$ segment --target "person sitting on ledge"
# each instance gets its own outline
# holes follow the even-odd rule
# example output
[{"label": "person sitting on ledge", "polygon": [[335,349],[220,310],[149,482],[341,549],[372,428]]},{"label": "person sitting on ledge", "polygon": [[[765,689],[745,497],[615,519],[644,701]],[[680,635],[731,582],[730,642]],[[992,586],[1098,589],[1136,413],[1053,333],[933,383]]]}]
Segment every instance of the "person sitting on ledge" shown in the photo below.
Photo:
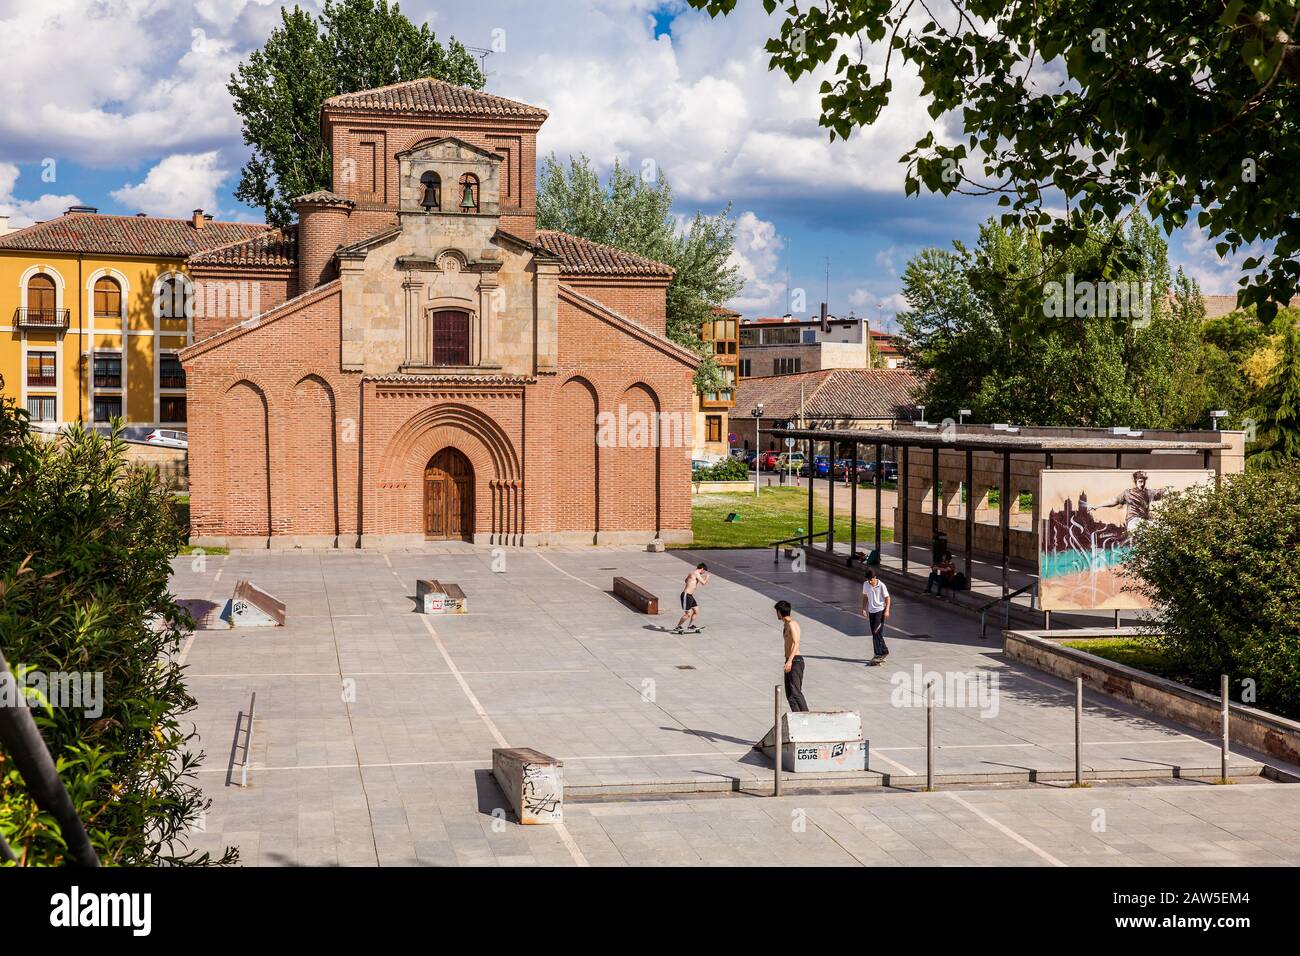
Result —
[{"label": "person sitting on ledge", "polygon": [[955,591],[955,585],[954,580],[956,572],[951,553],[945,550],[940,561],[932,566],[927,582],[926,593],[930,593],[931,587],[937,584],[938,588],[937,593],[941,597],[944,584],[948,586],[950,591]]}]

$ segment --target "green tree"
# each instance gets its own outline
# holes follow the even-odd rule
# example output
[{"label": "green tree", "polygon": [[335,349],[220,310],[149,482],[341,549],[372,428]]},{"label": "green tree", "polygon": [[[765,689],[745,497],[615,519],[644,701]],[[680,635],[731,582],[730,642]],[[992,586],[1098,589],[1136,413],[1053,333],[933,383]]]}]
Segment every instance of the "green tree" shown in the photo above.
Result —
[{"label": "green tree", "polygon": [[[926,4],[876,0],[833,0],[823,3],[762,1],[769,15],[780,9],[780,27],[766,45],[770,67],[796,79],[828,67],[831,75],[821,85],[821,124],[836,138],[877,122],[894,92],[894,77],[904,63],[920,75],[921,95],[935,126],[901,157],[907,164],[906,191],[994,195],[1008,209],[1002,221],[1044,232],[1047,248],[1085,250],[1094,258],[1087,271],[1125,266],[1120,230],[1114,227],[1100,245],[1095,230],[1140,207],[1170,232],[1194,220],[1216,241],[1220,254],[1249,247],[1255,240],[1272,244],[1267,254],[1246,260],[1245,269],[1263,268],[1242,280],[1241,302],[1257,304],[1264,322],[1300,288],[1300,180],[1293,173],[1300,161],[1300,57],[1295,0],[956,0]],[[716,17],[734,10],[737,0],[689,0]],[[950,123],[960,136],[941,139],[938,129]]]},{"label": "green tree", "polygon": [[738,294],[743,285],[738,268],[730,262],[735,240],[735,225],[728,206],[719,216],[706,216],[698,211],[682,229],[671,211],[673,191],[661,171],[652,183],[616,161],[604,185],[586,156],[569,157],[567,168],[551,156],[544,161],[538,190],[537,211],[539,228],[558,230],[664,263],[675,270],[667,292],[667,334],[672,340],[698,353],[702,359],[695,384],[703,388],[718,388],[722,381],[708,344],[701,341],[701,326],[710,316],[710,310]]},{"label": "green tree", "polygon": [[1254,471],[1224,477],[1221,488],[1202,486],[1168,497],[1135,537],[1129,568],[1137,575],[1135,587],[1152,605],[1149,640],[1167,657],[1172,669],[1203,689],[1217,691],[1219,674],[1228,673],[1231,687],[1240,688],[1243,678],[1255,681],[1261,708],[1295,718],[1300,716],[1300,563],[1292,559],[1300,542],[1300,468]]},{"label": "green tree", "polygon": [[[985,223],[974,250],[956,242],[952,251],[927,249],[910,259],[902,277],[909,308],[899,315],[901,350],[914,367],[925,372],[922,399],[936,416],[956,417],[957,408],[970,407],[977,420],[1067,425],[1169,427],[1187,426],[1204,415],[1205,395],[1197,377],[1202,300],[1194,282],[1181,275],[1170,281],[1165,243],[1150,223],[1136,217],[1125,232],[1126,256],[1141,269],[1117,274],[1124,288],[1141,289],[1126,317],[1121,309],[1098,314],[1064,315],[1050,307],[1054,294],[1064,297],[1075,279],[1074,266],[1087,258],[1088,250],[1050,259],[1031,230]],[[1026,320],[1026,310],[1036,311],[1038,326]]]},{"label": "green tree", "polygon": [[292,221],[291,198],[331,186],[330,148],[320,135],[320,106],[328,97],[430,76],[480,90],[486,81],[475,58],[454,38],[444,47],[425,23],[417,27],[401,12],[400,5],[382,0],[327,0],[318,18],[296,6],[280,10],[281,22],[263,46],[237,67],[228,84],[236,113],[241,117],[244,142],[252,147],[252,155],[244,167],[235,197],[264,210],[268,221],[281,226]]},{"label": "green tree", "polygon": [[1281,333],[1279,360],[1268,381],[1260,392],[1255,409],[1257,439],[1251,450],[1251,467],[1266,469],[1289,465],[1293,471],[1300,467],[1300,323],[1290,321]]},{"label": "green tree", "polygon": [[[31,433],[25,414],[6,399],[0,403],[0,646],[14,674],[90,674],[102,677],[102,711],[53,699],[33,712],[97,853],[106,865],[195,865],[236,862],[236,850],[228,849],[217,859],[186,850],[185,835],[210,805],[192,781],[202,754],[188,750],[194,732],[181,719],[195,706],[174,656],[193,623],[169,592],[170,561],[185,539],[170,497],[155,470],[128,466],[119,422],[110,438],[71,425],[52,439]],[[56,823],[34,805],[19,775],[0,747],[0,830],[24,865],[59,865],[67,849]]]}]

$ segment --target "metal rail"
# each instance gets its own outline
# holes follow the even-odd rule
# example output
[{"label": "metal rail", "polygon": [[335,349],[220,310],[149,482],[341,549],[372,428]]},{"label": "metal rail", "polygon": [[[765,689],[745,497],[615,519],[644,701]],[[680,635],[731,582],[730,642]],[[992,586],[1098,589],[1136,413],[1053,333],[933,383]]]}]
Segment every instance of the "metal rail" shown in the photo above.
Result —
[{"label": "metal rail", "polygon": [[1037,609],[1038,581],[1035,580],[1003,596],[997,598],[979,607],[980,619],[979,636],[981,640],[986,639],[987,618],[988,612],[1000,603],[1004,603],[1004,629],[1009,627],[1010,617],[1011,600],[1015,597],[1031,591],[1030,609]]},{"label": "metal rail", "polygon": [[779,563],[779,549],[783,545],[807,541],[810,546],[813,539],[827,535],[830,529],[810,534],[804,534],[774,542],[770,545],[774,548],[774,564]]},{"label": "metal rail", "polygon": [[[256,701],[256,692],[252,692],[249,707],[247,714],[242,711],[238,713],[225,785],[230,787],[236,762],[236,756],[242,749],[242,757],[238,762],[241,768],[241,787],[247,787],[247,776],[249,767],[253,732],[253,723]],[[240,738],[243,733],[244,739],[241,747]]]}]

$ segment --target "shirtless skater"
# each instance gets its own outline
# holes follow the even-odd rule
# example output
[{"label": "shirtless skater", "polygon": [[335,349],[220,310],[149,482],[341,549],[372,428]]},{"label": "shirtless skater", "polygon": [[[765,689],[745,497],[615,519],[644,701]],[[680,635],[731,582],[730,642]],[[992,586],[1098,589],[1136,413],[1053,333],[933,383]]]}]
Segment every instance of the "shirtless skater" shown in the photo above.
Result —
[{"label": "shirtless skater", "polygon": [[790,602],[783,600],[775,604],[776,615],[783,624],[785,691],[790,710],[794,712],[805,712],[810,710],[802,693],[802,681],[805,668],[804,659],[800,654],[800,624],[792,618],[792,607]]},{"label": "shirtless skater", "polygon": [[698,612],[698,603],[695,597],[695,588],[704,586],[710,579],[706,564],[702,562],[686,576],[683,591],[680,598],[682,608],[684,612],[673,631],[676,635],[688,632],[697,633],[700,629],[695,623]]}]

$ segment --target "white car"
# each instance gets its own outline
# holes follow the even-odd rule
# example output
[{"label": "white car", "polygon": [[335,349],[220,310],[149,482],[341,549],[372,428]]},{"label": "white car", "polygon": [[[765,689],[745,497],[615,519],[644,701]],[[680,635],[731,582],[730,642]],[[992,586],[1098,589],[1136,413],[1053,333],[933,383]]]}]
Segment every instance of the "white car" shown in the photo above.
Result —
[{"label": "white car", "polygon": [[154,429],[145,438],[146,443],[178,448],[188,448],[188,437],[186,432],[169,429]]}]

